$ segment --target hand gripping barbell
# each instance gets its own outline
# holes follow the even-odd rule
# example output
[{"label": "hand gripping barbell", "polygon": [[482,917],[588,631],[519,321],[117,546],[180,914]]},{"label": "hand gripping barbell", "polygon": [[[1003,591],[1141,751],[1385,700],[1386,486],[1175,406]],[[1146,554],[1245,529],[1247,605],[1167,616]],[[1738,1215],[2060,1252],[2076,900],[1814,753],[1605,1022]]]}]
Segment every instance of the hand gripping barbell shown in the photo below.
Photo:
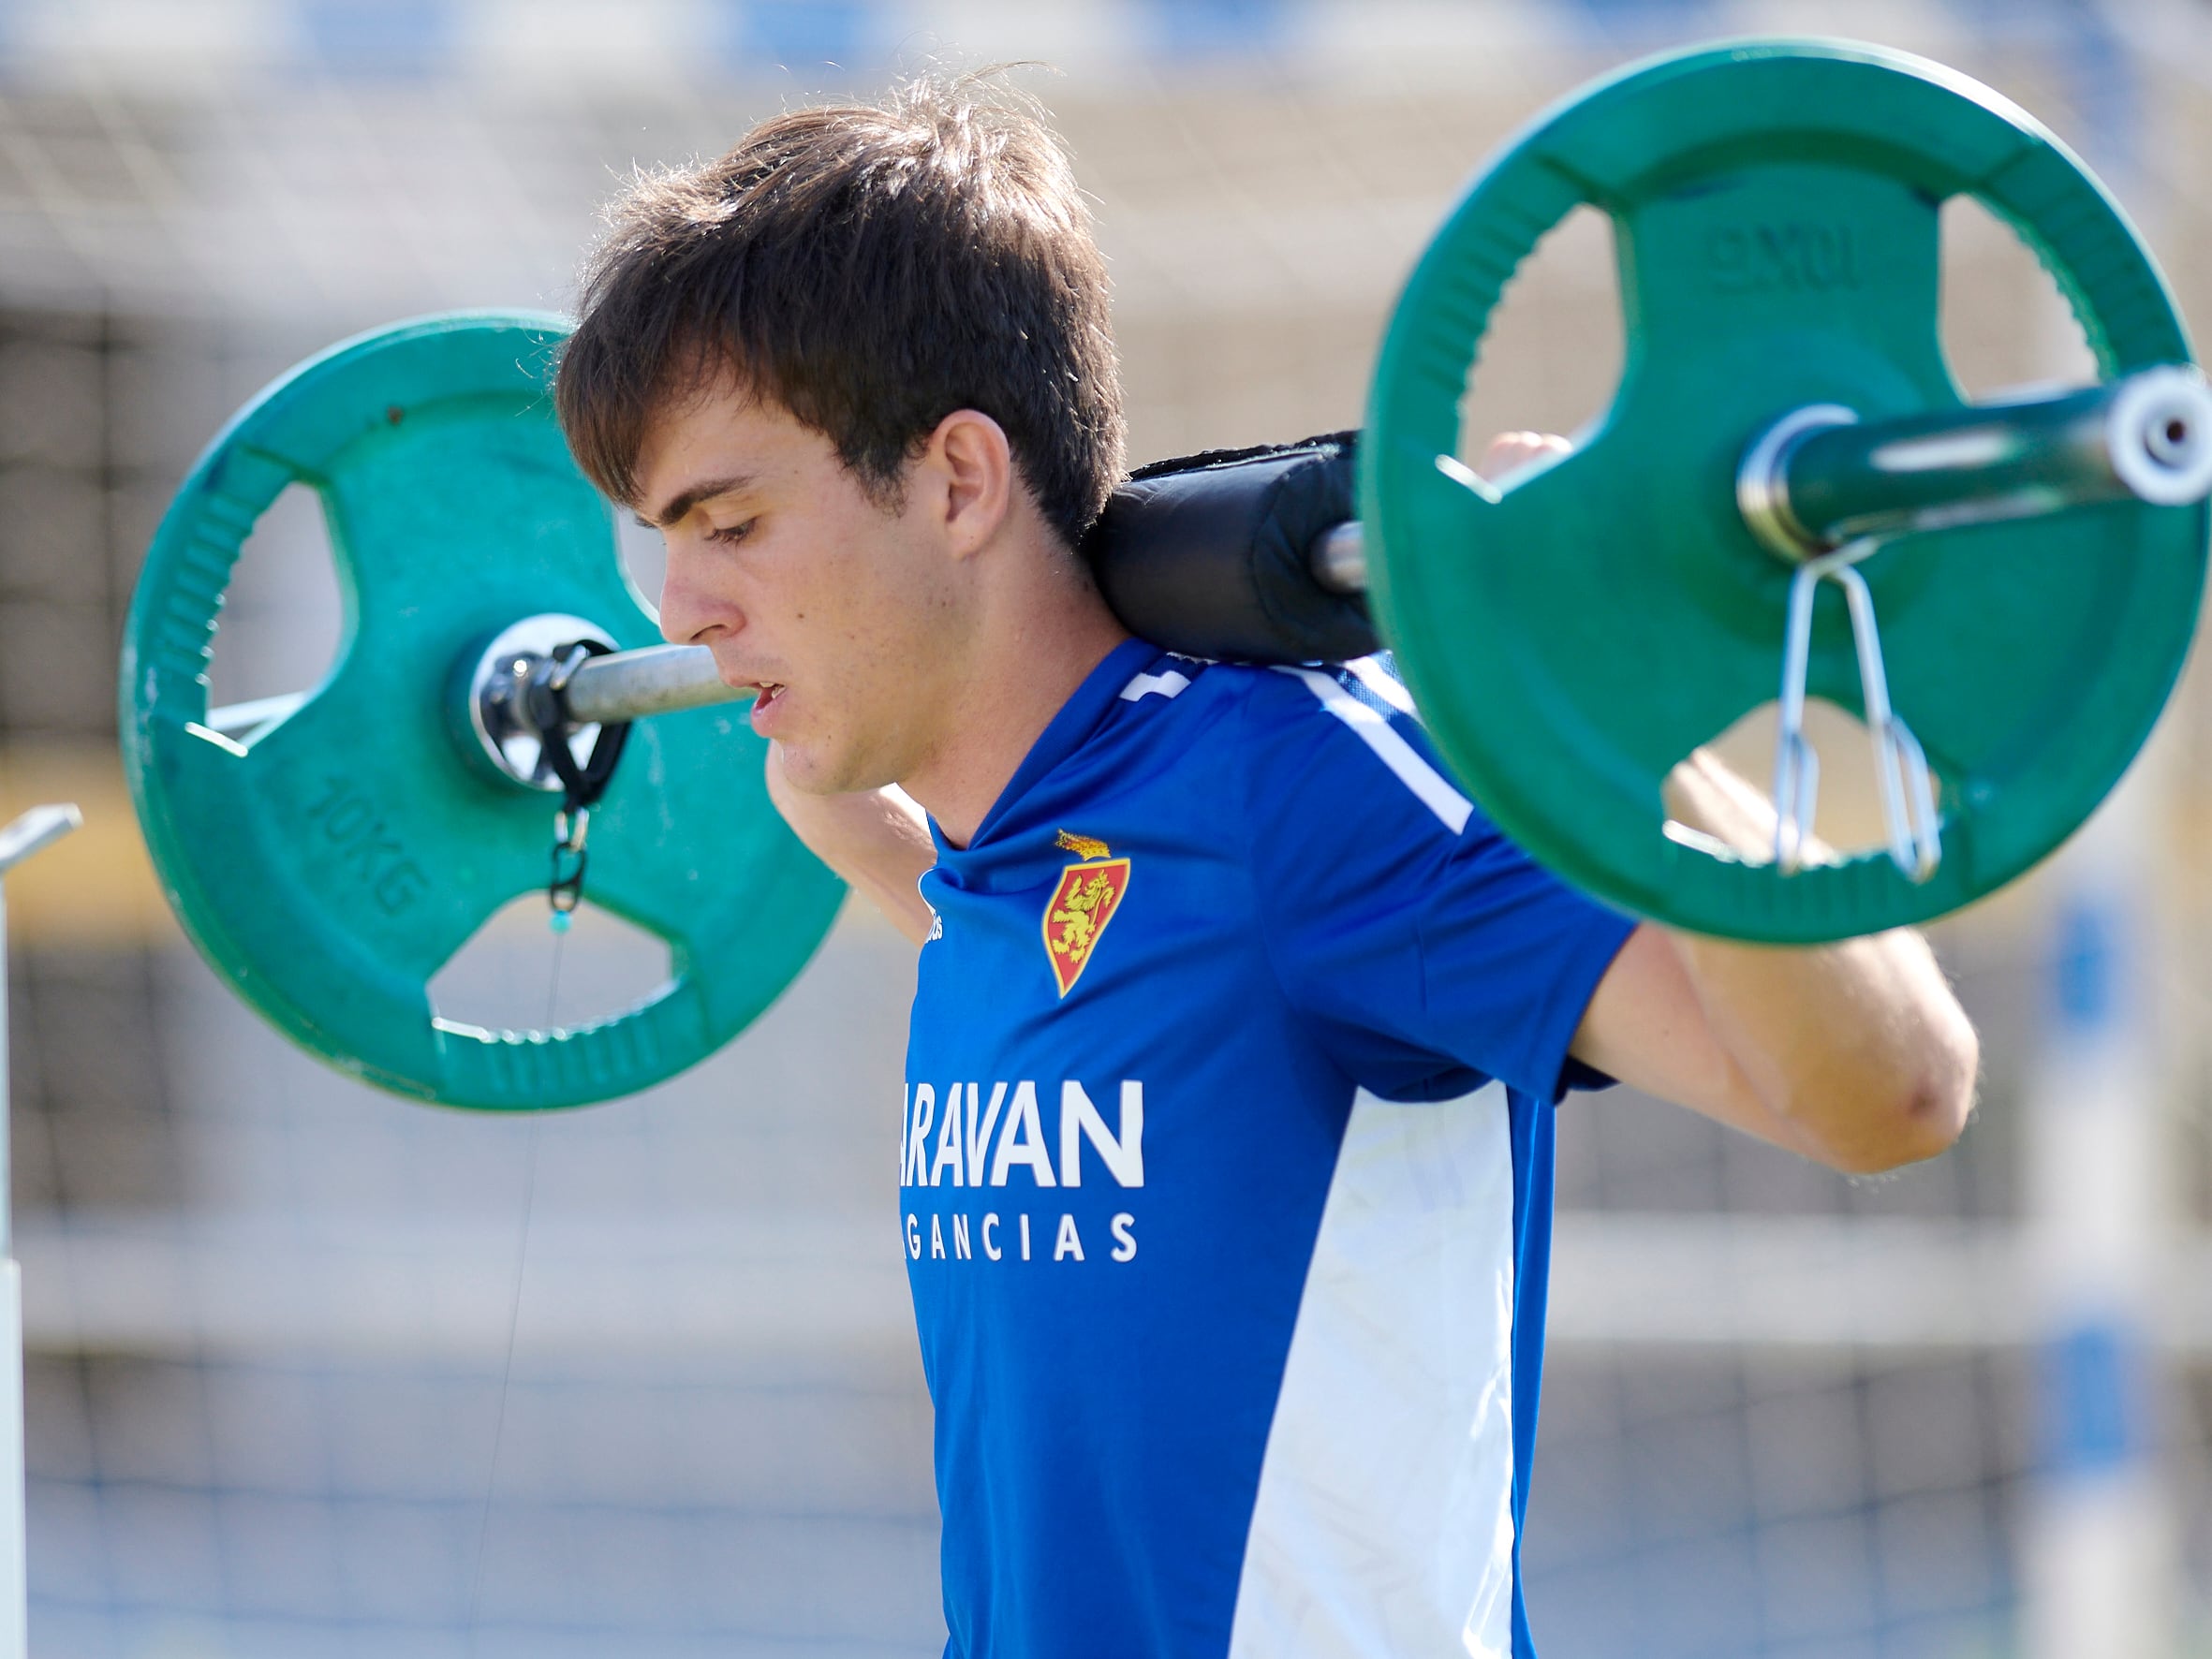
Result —
[{"label": "hand gripping barbell", "polygon": [[[1605,900],[1681,927],[1771,942],[1813,942],[1931,918],[2009,882],[2058,844],[2111,788],[2155,723],[2193,633],[2212,520],[2212,405],[2158,271],[2101,186],[2024,111],[1939,66],[1877,49],[1782,41],[1691,51],[1630,69],[1543,115],[1479,176],[1420,261],[1389,328],[1358,447],[1358,521],[1312,516],[1286,544],[1276,486],[1293,469],[1347,466],[1329,444],[1143,475],[1117,497],[1090,550],[1105,593],[1139,634],[1203,655],[1326,657],[1379,636],[1393,647],[1439,748],[1494,818],[1541,860]],[[233,420],[193,470],[155,538],[127,625],[121,677],[125,765],[156,867],[188,933],[245,999],[314,1052],[385,1088],[458,1106],[571,1105],[641,1089],[720,1047],[781,991],[826,932],[841,888],[793,840],[766,799],[759,749],[702,649],[664,646],[620,566],[609,511],[567,458],[544,390],[563,331],[557,318],[486,312],[406,323],[337,346],[275,383]],[[601,728],[637,723],[594,816],[591,898],[670,943],[672,980],[637,1008],[579,1029],[489,1032],[434,1018],[427,980],[503,903],[545,884],[551,742],[583,759]],[[1543,234],[1583,202],[1612,217],[1619,249],[1628,360],[1613,405],[1569,456],[1493,485],[1457,462],[1461,399],[1498,294]],[[1778,692],[1785,710],[1819,695],[1868,716],[1894,787],[1891,849],[1795,873],[1792,844],[1763,863],[1667,830],[1659,786],[1675,762]],[[2098,357],[2103,383],[2062,395],[1969,406],[1944,363],[1936,328],[1939,205],[1965,193],[2007,219],[2058,279]],[[210,711],[206,674],[217,611],[240,548],[260,512],[296,480],[322,496],[347,609],[337,664],[304,697]],[[1810,779],[1786,725],[1777,775],[1786,826],[1810,823]]]}]

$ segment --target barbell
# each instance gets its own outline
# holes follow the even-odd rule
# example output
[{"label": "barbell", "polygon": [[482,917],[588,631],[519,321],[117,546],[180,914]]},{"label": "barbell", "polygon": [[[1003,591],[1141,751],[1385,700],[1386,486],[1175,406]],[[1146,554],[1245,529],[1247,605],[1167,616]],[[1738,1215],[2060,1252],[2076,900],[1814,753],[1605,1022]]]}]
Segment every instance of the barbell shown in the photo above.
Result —
[{"label": "barbell", "polygon": [[[1358,448],[1358,520],[1317,524],[1293,564],[1320,615],[1362,600],[1460,780],[1533,856],[1608,903],[1683,928],[1776,943],[1828,940],[1934,918],[1997,888],[2054,849],[2106,795],[2147,735],[2180,670],[2195,624],[2212,521],[2212,401],[2153,260],[2090,173],[2023,110],[1939,66],[1875,48],[1777,41],[1690,51],[1627,70],[1543,114],[1479,175],[1419,262],[1387,331]],[[122,665],[123,755],[154,863],[188,935],[247,1002],[316,1054],[383,1088],[458,1107],[551,1108],[629,1094],[686,1067],[742,1030],[795,976],[828,928],[843,889],[787,830],[765,796],[759,749],[703,648],[665,646],[621,566],[610,510],[567,457],[546,393],[565,326],[550,316],[483,312],[420,319],[347,341],[280,378],[225,427],[189,475],[151,545],[126,629]],[[1566,213],[1587,202],[1615,223],[1628,359],[1613,405],[1566,457],[1494,484],[1459,463],[1459,409],[1494,307],[1521,261]],[[506,902],[545,887],[556,795],[568,856],[580,865],[590,809],[590,899],[670,944],[672,978],[636,1008],[579,1028],[486,1031],[435,1017],[428,979]],[[1959,194],[1984,201],[2037,251],[2075,309],[2103,377],[2082,390],[1969,405],[1944,363],[1937,328],[1939,209]],[[211,710],[206,671],[230,569],[258,516],[295,481],[321,496],[345,600],[344,639],[330,676],[302,697]],[[1204,655],[1325,656],[1293,625],[1252,644],[1266,594],[1179,605],[1137,490],[1119,496],[1090,552],[1108,597],[1141,634]],[[1776,856],[1755,859],[1667,825],[1660,785],[1689,751],[1771,698],[1781,702]],[[1818,867],[1803,860],[1815,779],[1797,723],[1810,696],[1864,714],[1877,747],[1891,830],[1888,848]],[[1246,547],[1193,549],[1246,584],[1260,579]]]}]

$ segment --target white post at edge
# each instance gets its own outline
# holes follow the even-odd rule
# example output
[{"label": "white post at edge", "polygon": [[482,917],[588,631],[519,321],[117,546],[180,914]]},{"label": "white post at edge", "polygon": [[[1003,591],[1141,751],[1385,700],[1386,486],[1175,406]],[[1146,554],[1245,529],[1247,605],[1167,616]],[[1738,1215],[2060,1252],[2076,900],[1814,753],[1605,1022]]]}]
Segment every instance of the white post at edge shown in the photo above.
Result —
[{"label": "white post at edge", "polygon": [[2027,1101],[2026,1200],[2044,1331],[2037,1361],[2041,1447],[2025,1527],[2023,1652],[2031,1659],[2172,1659],[2175,1520],[2156,1432],[2161,1386],[2156,1333],[2160,1255],[2169,1238],[2170,1197],[2154,1002],[2160,757],[2154,750],[2060,857],[2053,874],[2056,903],[2040,1064]]},{"label": "white post at edge", "polygon": [[[7,994],[4,881],[0,881],[0,1659],[27,1659],[27,1597],[22,1299],[20,1269],[13,1255],[8,1100]],[[79,827],[83,819],[77,805],[36,806],[0,830],[0,879],[15,865]]]},{"label": "white post at edge", "polygon": [[[2035,1358],[2039,1454],[2024,1513],[2020,1652],[2028,1659],[2175,1659],[2180,1574],[2179,1474],[2160,1450],[2169,1375],[2160,1336],[2163,1272],[2177,1221],[2167,1101],[2173,1026],[2158,1018],[2167,926],[2161,844],[2174,814],[2176,754],[2155,739],[2099,812],[2055,860],[2048,883],[2054,902],[2037,1069],[2027,1091],[2024,1200],[2043,1328]],[[2154,246],[2176,191],[2139,163],[2158,116],[2119,32],[2123,7],[2070,7],[2057,43],[2101,171],[2133,209],[2139,232]],[[2041,372],[2073,381],[2101,377],[2075,314],[2060,303],[2042,308]]]}]

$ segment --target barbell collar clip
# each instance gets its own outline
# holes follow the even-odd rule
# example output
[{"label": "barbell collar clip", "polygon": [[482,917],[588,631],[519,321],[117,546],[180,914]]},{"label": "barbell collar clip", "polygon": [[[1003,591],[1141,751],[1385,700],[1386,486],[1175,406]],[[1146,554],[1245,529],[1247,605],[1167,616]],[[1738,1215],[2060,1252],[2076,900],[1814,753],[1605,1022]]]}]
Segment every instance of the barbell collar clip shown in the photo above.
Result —
[{"label": "barbell collar clip", "polygon": [[1819,762],[1804,728],[1814,601],[1821,581],[1836,582],[1846,597],[1861,683],[1861,694],[1882,804],[1890,859],[1903,876],[1918,885],[1934,875],[1941,859],[1940,822],[1923,747],[1891,704],[1872,592],[1855,565],[1880,548],[1873,540],[1861,540],[1803,563],[1793,576],[1790,593],[1776,756],[1774,862],[1781,875],[1794,875],[1808,863],[1818,796]]},{"label": "barbell collar clip", "polygon": [[566,723],[575,763],[586,764],[598,735],[598,724],[568,719],[553,678],[577,648],[587,641],[608,650],[612,643],[601,625],[579,616],[549,613],[523,618],[491,637],[459,664],[454,681],[461,707],[453,726],[465,750],[472,744],[494,774],[528,788],[560,795],[566,788],[544,747],[543,731]]}]

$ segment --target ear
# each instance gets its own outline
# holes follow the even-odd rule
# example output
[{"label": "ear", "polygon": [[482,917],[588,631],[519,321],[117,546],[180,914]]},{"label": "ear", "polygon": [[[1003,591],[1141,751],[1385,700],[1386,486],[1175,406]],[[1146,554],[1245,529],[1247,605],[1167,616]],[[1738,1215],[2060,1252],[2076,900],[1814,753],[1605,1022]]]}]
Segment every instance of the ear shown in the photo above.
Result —
[{"label": "ear", "polygon": [[946,416],[932,433],[917,470],[931,479],[925,506],[939,515],[956,558],[969,557],[992,540],[1008,516],[1015,485],[1010,442],[996,420],[979,411],[962,408]]}]

